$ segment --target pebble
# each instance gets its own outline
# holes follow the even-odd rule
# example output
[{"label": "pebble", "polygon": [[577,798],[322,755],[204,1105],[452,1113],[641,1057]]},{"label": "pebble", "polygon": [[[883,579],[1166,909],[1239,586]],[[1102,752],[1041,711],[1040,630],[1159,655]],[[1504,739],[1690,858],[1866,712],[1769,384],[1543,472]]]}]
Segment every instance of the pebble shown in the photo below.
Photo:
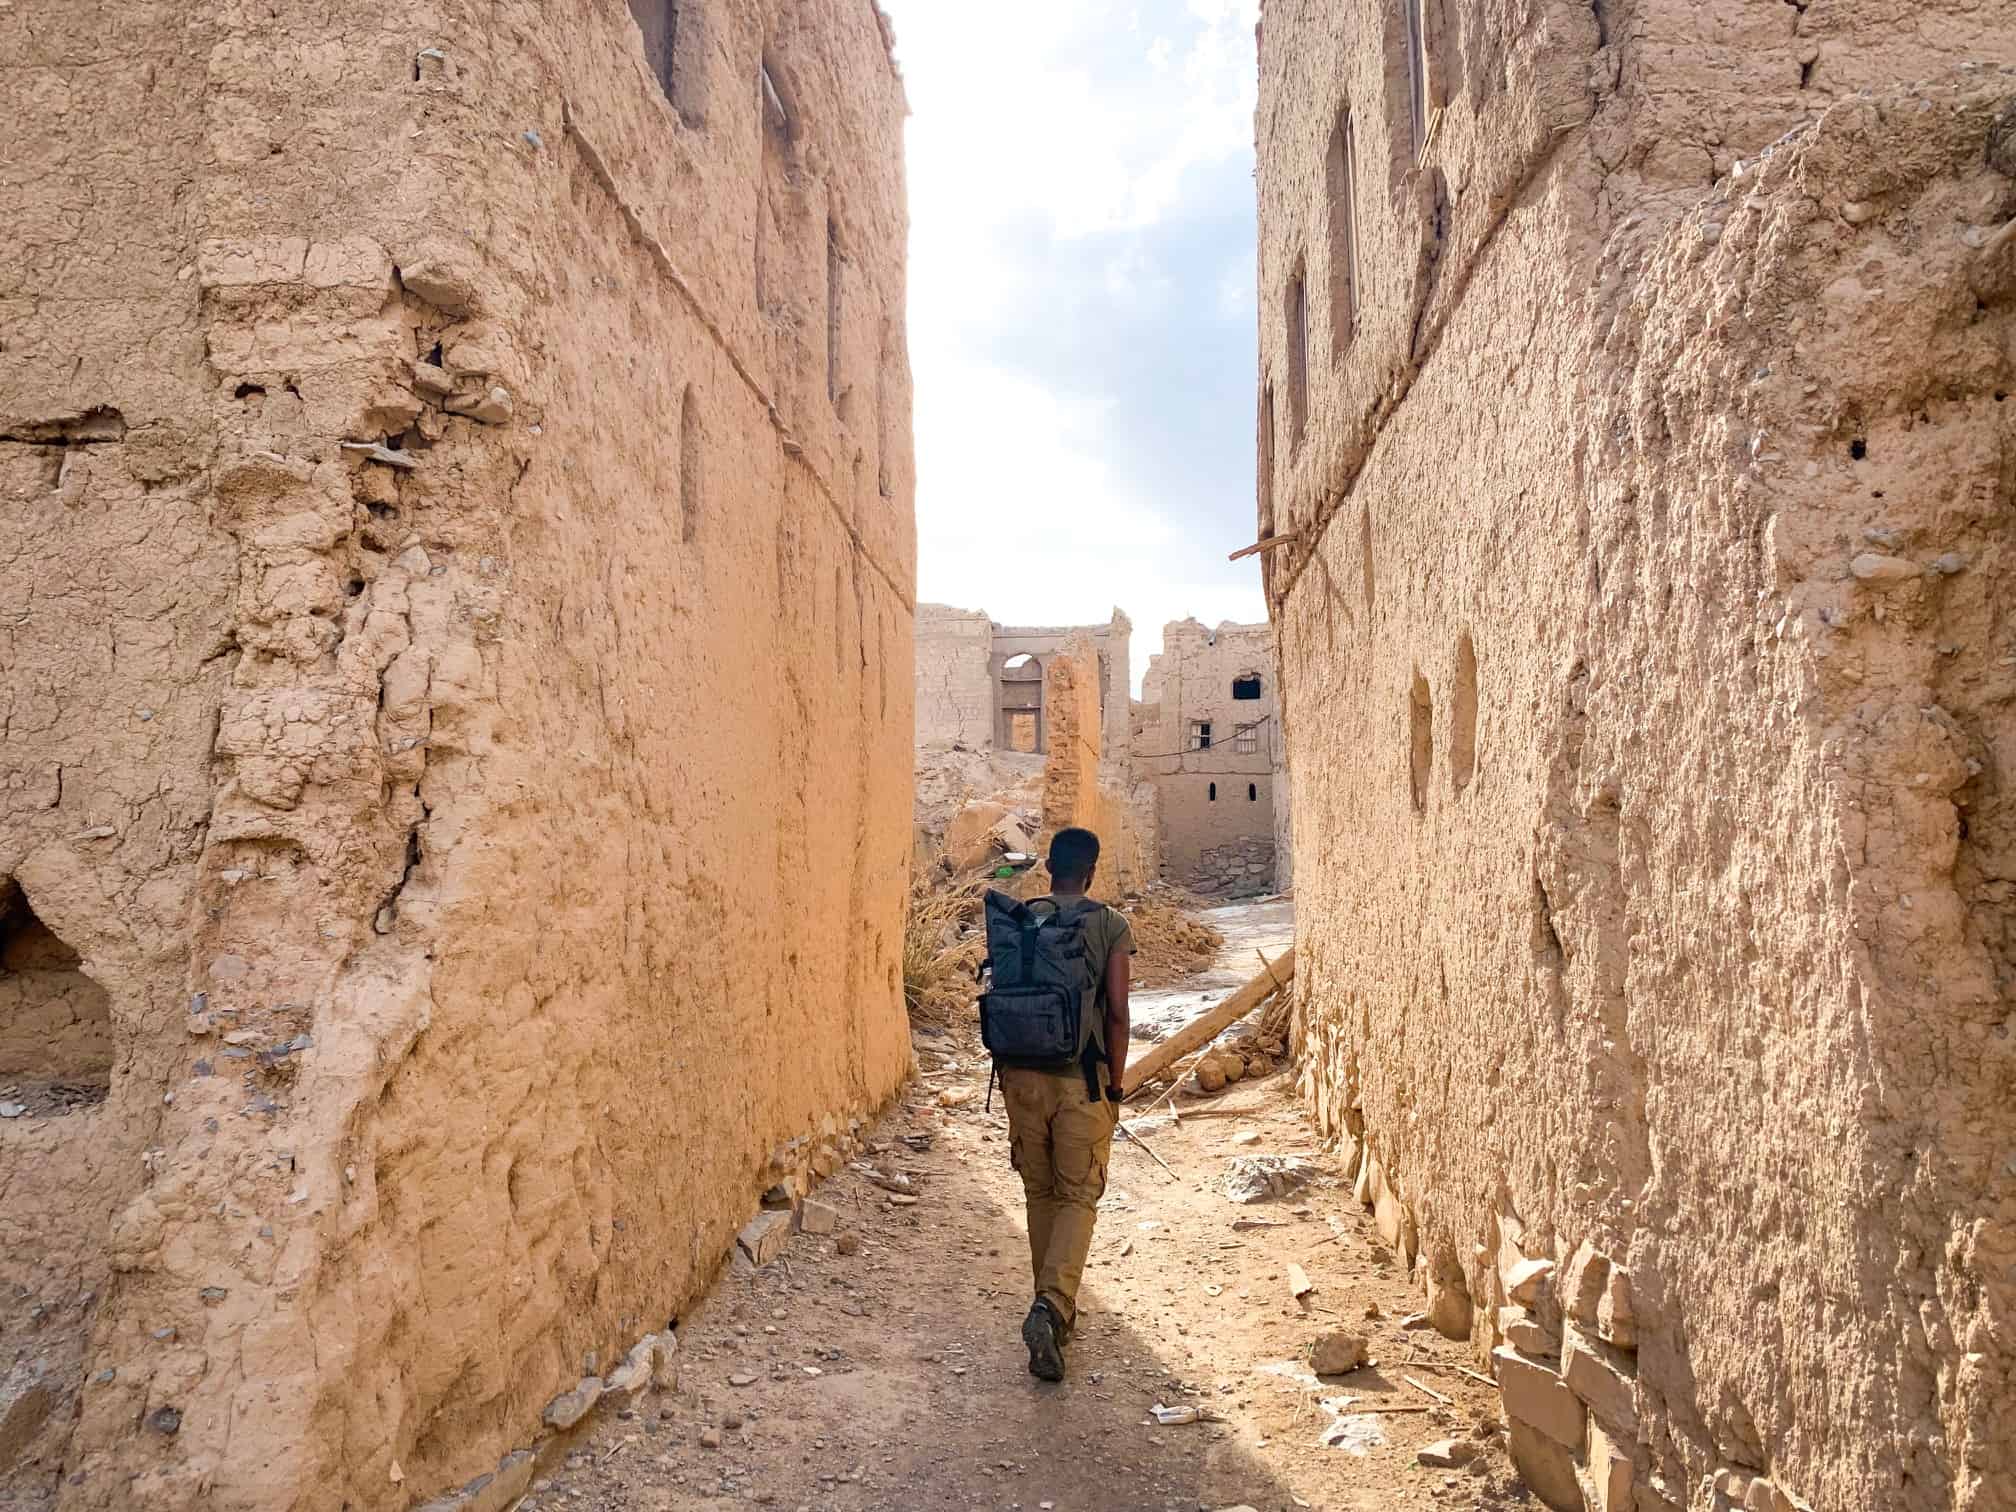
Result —
[{"label": "pebble", "polygon": [[838,1254],[845,1256],[857,1253],[860,1247],[860,1240],[858,1234],[850,1230],[840,1233],[835,1240],[835,1249]]},{"label": "pebble", "polygon": [[1476,1457],[1479,1451],[1477,1445],[1465,1439],[1444,1439],[1421,1446],[1417,1451],[1417,1459],[1423,1466],[1449,1468],[1460,1467],[1467,1464]]},{"label": "pebble", "polygon": [[718,1449],[722,1442],[722,1434],[719,1429],[710,1427],[701,1432],[699,1440],[700,1444],[703,1448]]},{"label": "pebble", "polygon": [[738,1372],[730,1376],[729,1383],[736,1387],[747,1387],[755,1384],[757,1377],[749,1373]]}]

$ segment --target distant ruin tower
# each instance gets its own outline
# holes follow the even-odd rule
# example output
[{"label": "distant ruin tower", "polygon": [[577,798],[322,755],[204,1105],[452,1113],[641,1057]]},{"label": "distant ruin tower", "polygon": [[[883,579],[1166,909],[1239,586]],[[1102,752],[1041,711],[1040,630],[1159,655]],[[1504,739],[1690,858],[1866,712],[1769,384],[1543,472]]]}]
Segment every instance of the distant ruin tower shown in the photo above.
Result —
[{"label": "distant ruin tower", "polygon": [[0,9],[14,121],[0,279],[0,1417],[0,1505],[119,1512],[499,1511],[522,1493],[537,1439],[651,1374],[655,1336],[714,1276],[767,1186],[797,1183],[900,1085],[911,1061],[899,968],[910,830],[914,569],[901,86],[886,20],[871,0],[619,0],[105,5],[22,0]]},{"label": "distant ruin tower", "polygon": [[2016,1500],[2016,795],[2016,30],[2008,7],[1953,0],[1894,6],[1737,0],[1271,3],[1260,33],[1258,531],[1278,641],[1292,795],[1305,1088],[1441,1329],[1491,1356],[1516,1462],[1545,1503],[1559,1509],[2011,1512]]}]

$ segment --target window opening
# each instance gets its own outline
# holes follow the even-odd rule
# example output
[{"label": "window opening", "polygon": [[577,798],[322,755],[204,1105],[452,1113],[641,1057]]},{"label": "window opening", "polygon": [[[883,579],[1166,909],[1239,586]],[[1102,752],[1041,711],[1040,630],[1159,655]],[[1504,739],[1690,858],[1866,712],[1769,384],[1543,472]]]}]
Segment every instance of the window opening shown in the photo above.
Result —
[{"label": "window opening", "polygon": [[1020,653],[1003,663],[1000,675],[1001,742],[1010,750],[1027,754],[1041,754],[1045,745],[1043,723],[1043,669],[1039,660],[1031,653]]},{"label": "window opening", "polygon": [[630,0],[630,8],[642,34],[645,60],[665,96],[687,125],[700,126],[704,118],[705,58],[699,35],[699,0]]},{"label": "window opening", "polygon": [[1191,722],[1190,750],[1197,751],[1210,749],[1212,742],[1212,724],[1208,721],[1195,721]]},{"label": "window opening", "polygon": [[1238,753],[1248,754],[1257,753],[1258,746],[1257,725],[1248,725],[1240,726],[1236,732],[1235,749]]},{"label": "window opening", "polygon": [[1260,531],[1262,538],[1273,534],[1275,517],[1274,498],[1274,450],[1275,410],[1273,385],[1264,385],[1260,406],[1258,448]]},{"label": "window opening", "polygon": [[1286,297],[1286,313],[1292,440],[1299,444],[1305,430],[1307,410],[1306,356],[1307,350],[1306,266],[1299,260],[1288,286]]},{"label": "window opening", "polygon": [[1341,112],[1332,135],[1326,166],[1329,202],[1329,298],[1334,355],[1341,355],[1348,347],[1356,330],[1358,305],[1355,211],[1355,142],[1351,111],[1347,105]]},{"label": "window opening", "polygon": [[1235,677],[1232,684],[1232,698],[1238,701],[1256,701],[1262,697],[1262,680],[1259,674],[1248,673]]},{"label": "window opening", "polygon": [[837,405],[840,395],[842,292],[843,262],[839,232],[836,221],[829,216],[827,223],[827,245],[826,268],[827,290],[827,384],[830,402]]},{"label": "window opening", "polygon": [[64,1113],[75,1107],[102,1102],[108,1091],[113,1057],[110,997],[105,988],[83,972],[80,954],[38,918],[20,884],[0,875],[0,1078],[14,1089],[8,1100],[22,1104],[30,1117]]},{"label": "window opening", "polygon": [[697,540],[702,503],[701,488],[701,441],[700,424],[692,387],[688,385],[684,391],[681,403],[679,480],[682,542],[690,544]]},{"label": "window opening", "polygon": [[1466,630],[1459,639],[1456,656],[1456,673],[1451,712],[1450,762],[1452,786],[1459,795],[1465,790],[1475,775],[1478,707],[1477,667],[1472,638]]},{"label": "window opening", "polygon": [[766,128],[785,141],[790,139],[794,131],[793,117],[784,96],[777,85],[767,57],[759,68],[760,106]]},{"label": "window opening", "polygon": [[876,378],[877,430],[877,471],[878,491],[882,498],[892,498],[894,494],[890,464],[890,443],[888,393],[892,340],[892,321],[885,315],[881,322]]},{"label": "window opening", "polygon": [[1211,782],[1208,787],[1208,800],[1214,802],[1217,800],[1217,788],[1215,782]]},{"label": "window opening", "polygon": [[1253,802],[1257,801],[1257,784],[1249,783],[1248,792],[1249,798],[1249,802]]},{"label": "window opening", "polygon": [[1402,0],[1406,34],[1412,157],[1418,159],[1425,144],[1429,111],[1424,0]]},{"label": "window opening", "polygon": [[1417,671],[1414,676],[1410,692],[1408,713],[1410,737],[1409,741],[1411,798],[1416,812],[1425,810],[1429,790],[1432,762],[1432,709],[1430,688],[1425,678]]}]

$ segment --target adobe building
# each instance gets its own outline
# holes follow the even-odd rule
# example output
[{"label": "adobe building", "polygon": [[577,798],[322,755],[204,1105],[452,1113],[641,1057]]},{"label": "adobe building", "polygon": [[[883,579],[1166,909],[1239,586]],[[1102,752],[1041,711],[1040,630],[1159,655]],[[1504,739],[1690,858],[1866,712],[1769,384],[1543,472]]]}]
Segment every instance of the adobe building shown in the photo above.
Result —
[{"label": "adobe building", "polygon": [[688,0],[361,4],[312,4],[91,6],[29,0],[0,12],[13,96],[37,123],[10,143],[18,201],[0,232],[0,516],[0,1291],[0,1502],[31,1509],[503,1509],[523,1491],[536,1439],[668,1367],[668,1322],[710,1281],[766,1187],[833,1158],[908,1070],[899,958],[908,859],[914,575],[901,85],[874,5]]},{"label": "adobe building", "polygon": [[1276,714],[1273,626],[1222,623],[1212,631],[1193,618],[1165,625],[1162,652],[1150,657],[1141,700],[1132,710],[1132,740],[1136,775],[1155,784],[1160,828],[1162,878],[1204,895],[1249,896],[1292,886],[1288,852],[1279,842],[1286,788],[1282,771],[1285,748]]},{"label": "adobe building", "polygon": [[1434,1324],[1491,1355],[1518,1464],[1553,1508],[2009,1512],[2016,1494],[2016,933],[2008,924],[2016,854],[2016,403],[2016,33],[2008,8],[1965,1],[1479,3],[1270,0],[1260,36],[1260,518],[1292,778],[1305,1086],[1387,1239],[1423,1279]]},{"label": "adobe building", "polygon": [[1117,608],[1107,625],[1030,627],[1005,626],[992,622],[985,611],[966,611],[943,605],[920,604],[916,615],[916,748],[958,744],[970,750],[1044,754],[1050,749],[1054,717],[1046,705],[1046,668],[1080,635],[1090,641],[1099,661],[1100,752],[1105,762],[1124,766],[1128,750],[1131,621]]}]

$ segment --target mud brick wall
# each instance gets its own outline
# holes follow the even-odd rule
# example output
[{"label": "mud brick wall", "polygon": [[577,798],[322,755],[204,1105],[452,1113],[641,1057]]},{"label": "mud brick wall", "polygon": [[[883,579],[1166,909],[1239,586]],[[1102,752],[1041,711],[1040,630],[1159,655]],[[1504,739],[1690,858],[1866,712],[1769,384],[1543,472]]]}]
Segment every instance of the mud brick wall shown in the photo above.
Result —
[{"label": "mud brick wall", "polygon": [[1156,875],[1152,798],[1137,791],[1124,756],[1117,766],[1107,763],[1100,749],[1105,720],[1102,708],[1102,661],[1099,647],[1088,633],[1073,633],[1045,662],[1045,708],[1051,738],[1042,776],[1042,848],[1060,828],[1075,826],[1091,829],[1101,838],[1101,861],[1095,893],[1113,897],[1138,888]]},{"label": "mud brick wall", "polygon": [[2016,1505],[2016,1354],[2016,943],[2008,929],[2016,632],[2010,616],[2016,465],[2016,40],[2001,9],[1949,0],[1903,8],[1875,1],[1394,4],[1268,4],[1261,39],[1260,533],[1298,532],[1268,559],[1292,777],[1305,1090],[1355,1166],[1359,1193],[1422,1282],[1435,1325],[1491,1351],[1520,1467],[1551,1506],[2005,1512]]},{"label": "mud brick wall", "polygon": [[126,1509],[399,1508],[471,1481],[536,1435],[549,1401],[608,1371],[706,1284],[787,1152],[874,1110],[908,1067],[898,969],[911,788],[913,552],[899,84],[874,6],[685,0],[676,36],[647,35],[617,0],[125,6],[31,0],[0,13],[12,113],[39,123],[10,150],[19,208],[0,229],[0,1015],[0,1270],[0,1412],[7,1424],[0,1493],[12,1506]]},{"label": "mud brick wall", "polygon": [[985,611],[969,612],[943,605],[919,604],[916,620],[916,746],[959,743],[972,749],[985,750],[993,745],[998,697],[990,662],[994,627]]},{"label": "mud brick wall", "polygon": [[[1279,722],[1273,626],[1222,623],[1213,630],[1189,618],[1165,625],[1162,652],[1152,658],[1143,684],[1146,701],[1134,707],[1132,737],[1138,773],[1156,785],[1160,820],[1160,849],[1165,878],[1201,893],[1268,892],[1292,873],[1292,862],[1282,847],[1277,809],[1286,749]],[[1192,750],[1200,722],[1210,724],[1212,742],[1208,749]],[[1239,727],[1251,726],[1251,751],[1240,750]],[[1243,690],[1257,696],[1234,697],[1236,681]]]}]

